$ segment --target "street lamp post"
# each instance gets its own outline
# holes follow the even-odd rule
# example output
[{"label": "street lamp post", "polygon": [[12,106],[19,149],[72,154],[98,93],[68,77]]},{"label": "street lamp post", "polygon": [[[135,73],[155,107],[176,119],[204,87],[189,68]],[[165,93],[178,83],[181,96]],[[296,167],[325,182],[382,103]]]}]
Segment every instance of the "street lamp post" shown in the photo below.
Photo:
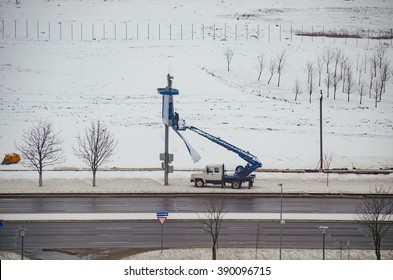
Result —
[{"label": "street lamp post", "polygon": [[326,226],[321,226],[318,228],[322,230],[323,242],[323,260],[325,260],[325,238],[326,230],[329,228]]},{"label": "street lamp post", "polygon": [[18,229],[19,232],[22,239],[21,254],[21,260],[25,259],[24,258],[24,240],[25,234],[27,230],[26,228],[22,227]]},{"label": "street lamp post", "polygon": [[282,218],[282,208],[283,202],[282,204],[283,192],[283,185],[281,183],[278,185],[280,188],[280,221],[280,234],[279,251],[279,260],[283,259],[282,258],[282,225],[286,223],[285,222]]}]

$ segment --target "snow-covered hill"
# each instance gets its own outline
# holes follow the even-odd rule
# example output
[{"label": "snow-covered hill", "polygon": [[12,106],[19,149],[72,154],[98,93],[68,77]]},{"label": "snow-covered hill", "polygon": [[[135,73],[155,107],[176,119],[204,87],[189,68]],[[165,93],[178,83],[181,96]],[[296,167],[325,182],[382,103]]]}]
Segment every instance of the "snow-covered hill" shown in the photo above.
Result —
[{"label": "snow-covered hill", "polygon": [[[317,55],[322,55],[329,49],[333,51],[339,49],[349,57],[357,85],[361,62],[380,46],[387,47],[387,59],[393,59],[391,40],[315,37],[295,36],[302,29],[312,31],[330,30],[376,36],[382,31],[391,30],[392,1],[341,0],[265,1],[250,0],[236,1],[152,1],[121,0],[117,1],[23,1],[17,6],[14,1],[2,0],[0,4],[0,14],[4,27],[0,36],[0,154],[15,152],[15,143],[20,143],[22,133],[40,118],[51,121],[64,140],[64,147],[67,160],[62,166],[85,167],[73,153],[72,146],[76,146],[76,138],[91,121],[99,118],[106,123],[119,141],[118,152],[107,167],[160,167],[159,155],[164,149],[164,129],[161,119],[161,99],[155,89],[166,86],[166,75],[169,70],[174,76],[174,87],[180,90],[180,96],[175,97],[175,108],[188,124],[196,126],[255,154],[267,168],[316,168],[319,158],[319,87],[316,88],[310,102],[306,92],[307,76],[305,69],[308,61],[317,65]],[[361,106],[357,89],[348,97],[339,86],[336,100],[326,97],[325,70],[321,88],[324,93],[324,150],[334,155],[331,167],[348,167],[379,168],[393,166],[393,79],[389,80],[377,108],[373,99],[365,95]],[[191,132],[184,135],[202,156],[202,160],[194,165],[182,141],[173,132],[170,136],[170,152],[175,154],[175,168],[193,167],[198,168],[210,163],[224,163],[232,167],[242,162],[238,157]],[[276,72],[269,85],[269,64],[282,50],[286,50],[287,64],[278,89]],[[229,47],[235,51],[228,73],[223,49]],[[257,58],[262,52],[265,57],[265,68],[258,82]],[[296,78],[304,90],[295,102],[293,89]],[[369,63],[361,79],[368,81],[371,69]],[[18,166],[1,168],[22,168]]]}]

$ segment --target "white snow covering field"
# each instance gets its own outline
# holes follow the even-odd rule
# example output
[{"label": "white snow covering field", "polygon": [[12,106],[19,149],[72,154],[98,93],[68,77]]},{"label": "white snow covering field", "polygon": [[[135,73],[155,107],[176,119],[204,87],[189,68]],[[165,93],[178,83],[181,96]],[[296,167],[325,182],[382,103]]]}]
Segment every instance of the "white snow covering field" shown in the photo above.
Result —
[{"label": "white snow covering field", "polygon": [[[166,75],[169,71],[175,77],[173,86],[181,91],[175,98],[175,108],[188,124],[198,127],[258,156],[266,168],[316,168],[319,156],[319,88],[313,93],[311,105],[305,92],[294,101],[293,86],[297,78],[305,89],[307,60],[316,63],[316,56],[328,49],[340,49],[351,58],[355,75],[357,58],[372,53],[380,44],[388,48],[387,57],[392,60],[391,40],[308,37],[295,36],[295,30],[343,30],[376,36],[392,27],[391,16],[393,9],[392,1],[341,0],[321,1],[310,0],[260,1],[254,0],[232,1],[152,1],[121,0],[117,1],[54,1],[32,0],[16,5],[14,1],[2,0],[0,4],[0,19],[4,25],[0,35],[0,154],[15,152],[24,130],[40,119],[50,120],[63,139],[66,162],[57,167],[86,167],[73,153],[77,135],[94,120],[101,119],[119,141],[117,153],[105,167],[160,167],[159,155],[164,149],[164,128],[161,118],[161,99],[156,88],[166,86]],[[354,90],[349,103],[339,87],[336,100],[326,96],[324,85],[324,150],[333,154],[332,168],[383,168],[393,166],[393,84],[390,78],[378,107],[374,108],[374,100],[365,95],[363,104],[359,106],[359,95]],[[203,158],[195,165],[180,138],[174,133],[170,132],[170,152],[175,154],[174,168],[200,168],[209,163],[224,163],[231,168],[243,162],[238,156],[187,130],[184,135]],[[282,75],[280,88],[277,87],[277,73],[268,86],[268,62],[285,48],[288,66]],[[261,79],[258,83],[257,56],[264,52],[266,65]],[[223,51],[228,47],[235,50],[229,73]],[[23,161],[15,166],[2,166],[1,169],[22,169]],[[256,35],[258,24],[261,32],[258,41]],[[215,39],[212,33],[212,26],[216,26]],[[283,33],[279,39],[279,27]]]},{"label": "white snow covering field", "polygon": [[[50,120],[63,139],[66,161],[55,168],[86,168],[73,152],[77,137],[91,121],[102,120],[119,141],[116,155],[103,167],[136,168],[156,168],[161,166],[159,156],[164,150],[164,128],[161,118],[161,99],[156,88],[166,87],[166,73],[174,75],[174,88],[179,89],[180,95],[175,97],[175,109],[188,124],[202,129],[256,155],[267,168],[316,168],[319,160],[319,87],[313,92],[311,104],[306,91],[306,63],[311,60],[316,66],[316,58],[327,50],[341,50],[351,59],[356,83],[360,72],[355,68],[367,54],[368,58],[380,46],[386,46],[391,71],[393,64],[392,39],[366,39],[392,33],[393,0],[197,0],[22,0],[18,6],[13,0],[0,0],[0,155],[15,152],[24,132],[39,120]],[[332,154],[333,158],[330,168],[357,168],[376,169],[393,167],[393,81],[391,77],[376,109],[373,98],[365,95],[360,106],[357,88],[351,94],[349,102],[339,86],[336,100],[326,97],[326,88],[322,82],[324,119],[324,151]],[[0,167],[1,193],[65,192],[96,193],[119,192],[162,192],[162,173],[138,173],[98,172],[98,188],[91,188],[90,172],[44,172],[44,188],[37,188],[36,172],[14,170],[25,169],[23,160],[17,165]],[[376,186],[392,187],[392,175],[331,175],[331,185],[326,187],[324,174],[281,174],[259,173],[255,188],[244,192],[279,192],[277,184],[282,182],[285,192],[365,193]],[[195,165],[180,138],[171,131],[169,148],[175,159],[173,163],[176,169],[201,168],[210,163],[224,163],[230,168],[244,163],[238,156],[189,131],[183,134],[203,158]],[[162,255],[156,251],[128,257],[127,259],[210,259],[209,249],[179,250],[166,250]],[[188,172],[175,172],[170,178],[172,185],[166,192],[210,192],[218,189],[188,189]],[[269,85],[269,64],[283,49],[287,53],[287,66],[277,88],[277,72]],[[295,36],[301,30],[361,34],[362,39]],[[255,259],[253,249],[219,249],[219,259]],[[320,259],[320,250],[283,250],[284,259]],[[277,250],[259,249],[259,259],[277,259]],[[352,251],[353,259],[374,259],[372,251]],[[258,82],[257,56],[265,54],[265,68]],[[224,51],[227,47],[235,50],[228,73]],[[296,78],[300,81],[303,91],[295,102],[293,89]],[[340,259],[340,251],[327,251],[327,259]],[[18,259],[19,255],[0,252],[0,259]],[[367,82],[370,74],[369,64],[363,77]],[[388,251],[384,257],[392,259],[392,252]]]}]

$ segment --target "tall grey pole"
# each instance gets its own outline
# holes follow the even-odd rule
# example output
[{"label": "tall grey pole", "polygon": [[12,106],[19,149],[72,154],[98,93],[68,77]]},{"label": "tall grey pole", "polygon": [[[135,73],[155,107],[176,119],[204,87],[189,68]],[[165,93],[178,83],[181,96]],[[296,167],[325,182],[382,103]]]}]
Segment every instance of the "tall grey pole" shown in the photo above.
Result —
[{"label": "tall grey pole", "polygon": [[166,185],[167,187],[168,183],[169,166],[168,158],[169,160],[169,128],[167,124],[163,124],[165,125],[165,142],[164,165],[164,185]]},{"label": "tall grey pole", "polygon": [[323,260],[325,260],[325,230],[322,235],[323,235]]},{"label": "tall grey pole", "polygon": [[282,191],[283,191],[282,188],[282,184],[279,184],[281,190],[281,194],[280,211],[280,242],[279,247],[280,245],[279,252],[279,260],[283,259],[282,258],[282,223],[283,225],[282,220],[282,194],[283,196]]},{"label": "tall grey pole", "polygon": [[319,229],[322,230],[323,251],[323,260],[325,260],[325,240],[326,230],[329,228],[326,226],[320,226]]},{"label": "tall grey pole", "polygon": [[163,253],[163,224],[161,224],[161,253]]},{"label": "tall grey pole", "polygon": [[320,171],[324,170],[323,169],[323,141],[322,124],[322,105],[323,97],[322,90],[320,90]]}]

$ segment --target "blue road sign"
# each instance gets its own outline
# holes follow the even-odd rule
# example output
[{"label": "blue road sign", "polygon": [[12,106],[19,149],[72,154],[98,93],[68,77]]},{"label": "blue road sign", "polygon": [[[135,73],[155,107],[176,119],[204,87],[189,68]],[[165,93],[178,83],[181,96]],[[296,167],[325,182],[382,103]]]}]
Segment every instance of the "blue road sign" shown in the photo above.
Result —
[{"label": "blue road sign", "polygon": [[0,230],[3,229],[4,225],[4,220],[0,220]]},{"label": "blue road sign", "polygon": [[157,212],[156,215],[158,217],[168,217],[168,212]]}]

